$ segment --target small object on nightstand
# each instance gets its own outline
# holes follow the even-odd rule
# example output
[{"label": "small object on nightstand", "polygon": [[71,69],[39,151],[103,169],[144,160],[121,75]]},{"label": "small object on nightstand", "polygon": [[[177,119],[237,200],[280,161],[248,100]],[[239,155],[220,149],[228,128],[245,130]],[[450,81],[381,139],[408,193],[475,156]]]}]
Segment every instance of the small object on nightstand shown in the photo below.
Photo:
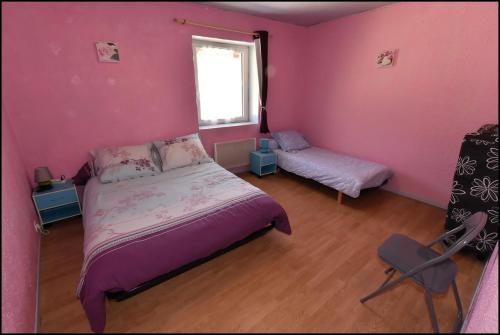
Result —
[{"label": "small object on nightstand", "polygon": [[264,175],[269,174],[276,173],[277,165],[277,155],[273,152],[263,153],[259,151],[254,151],[250,153],[251,171],[260,177]]},{"label": "small object on nightstand", "polygon": [[53,183],[51,189],[41,189],[36,188],[33,190],[32,197],[37,211],[41,226],[64,219],[76,216],[81,215],[81,208],[76,187],[72,181],[70,180],[62,183]]},{"label": "small object on nightstand", "polygon": [[38,185],[38,189],[40,190],[44,190],[51,189],[52,187],[52,175],[49,170],[48,167],[36,167],[34,173],[34,177],[35,181]]},{"label": "small object on nightstand", "polygon": [[269,145],[269,139],[267,138],[261,138],[259,142],[260,146],[259,152],[260,151],[262,153],[268,153],[270,152]]}]

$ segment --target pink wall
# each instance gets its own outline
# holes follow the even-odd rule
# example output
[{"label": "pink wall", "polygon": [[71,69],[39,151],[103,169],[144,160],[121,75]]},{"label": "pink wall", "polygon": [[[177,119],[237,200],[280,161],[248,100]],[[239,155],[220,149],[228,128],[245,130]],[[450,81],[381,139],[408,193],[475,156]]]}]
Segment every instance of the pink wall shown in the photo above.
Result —
[{"label": "pink wall", "polygon": [[[191,40],[192,34],[231,39],[252,40],[244,35],[176,24],[172,19],[176,17],[250,30],[270,30],[269,55],[270,68],[268,109],[271,131],[293,127],[300,98],[294,85],[301,77],[297,64],[302,51],[300,41],[304,28],[269,20],[186,3],[69,3],[58,4],[2,3],[2,94],[6,108],[12,115],[13,128],[19,136],[20,147],[26,154],[26,169],[31,172],[35,166],[48,165],[55,177],[61,174],[74,175],[85,161],[89,150],[101,146],[135,144],[156,139],[168,138],[198,131]],[[200,131],[206,150],[212,153],[214,142],[246,137],[258,137],[258,125]],[[98,62],[94,42],[100,40],[117,42],[121,60],[116,64]]]},{"label": "pink wall", "polygon": [[[396,172],[387,189],[444,207],[448,201],[452,177],[463,134],[489,122],[498,122],[498,4],[491,3],[400,3],[307,28],[185,3],[41,3],[2,3],[2,101],[2,179],[2,331],[32,331],[34,322],[36,267],[39,240],[31,225],[35,217],[29,188],[33,167],[48,165],[55,176],[62,174],[72,176],[87,158],[87,151],[100,146],[133,144],[197,131],[195,91],[191,49],[191,34],[231,39],[246,39],[243,35],[175,24],[171,19],[178,17],[252,30],[263,29],[270,31],[269,123],[272,131],[295,127],[302,130],[313,144],[386,164]],[[210,153],[215,141],[258,136],[258,125],[200,131],[205,146]],[[119,44],[121,62],[117,64],[98,63],[93,42],[111,39]],[[375,53],[386,48],[399,48],[399,57],[394,68],[379,69],[375,67]]]},{"label": "pink wall", "polygon": [[31,199],[31,187],[20,156],[20,151],[13,133],[7,116],[2,106],[2,221],[1,225],[2,231],[2,332],[33,332],[35,323],[36,287],[38,268],[39,236],[34,230],[33,221],[37,219]]},{"label": "pink wall", "polygon": [[[269,122],[272,130],[299,127],[313,144],[386,164],[397,173],[386,189],[443,207],[447,204],[453,172],[463,134],[487,122],[497,122],[498,100],[498,5],[494,3],[399,3],[307,28],[191,4],[179,3],[101,3],[55,4],[3,3],[2,8],[2,66],[2,94],[21,148],[26,153],[25,168],[30,173],[35,166],[48,165],[54,174],[72,176],[86,159],[88,150],[101,146],[133,144],[197,131],[194,75],[191,51],[191,34],[233,39],[249,39],[243,35],[175,24],[171,19],[178,17],[252,30],[265,29],[270,30]],[[208,151],[212,154],[214,142],[258,135],[258,125],[200,131],[202,139]],[[97,62],[94,43],[98,39],[118,42],[122,62],[116,64]],[[398,48],[400,53],[395,67],[382,69],[375,68],[375,53],[386,48]]]},{"label": "pink wall", "polygon": [[[303,47],[307,49],[308,75],[304,80],[309,84],[305,91],[304,111],[300,116],[298,124],[309,140],[316,145],[383,163],[395,170],[395,178],[386,186],[389,190],[444,207],[448,204],[453,174],[464,133],[475,130],[484,123],[498,123],[498,3],[398,3],[311,27],[307,33],[307,42]],[[380,69],[375,66],[376,52],[393,48],[399,48],[399,56],[395,67]]]}]

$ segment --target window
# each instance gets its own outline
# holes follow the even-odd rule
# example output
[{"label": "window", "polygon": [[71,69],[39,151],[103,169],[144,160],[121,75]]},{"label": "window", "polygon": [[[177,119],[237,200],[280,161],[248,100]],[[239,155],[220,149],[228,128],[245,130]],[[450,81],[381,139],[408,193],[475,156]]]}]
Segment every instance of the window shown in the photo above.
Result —
[{"label": "window", "polygon": [[239,42],[193,36],[193,59],[194,63],[198,114],[199,126],[203,127],[228,124],[252,122],[251,109],[255,109],[255,91],[258,90],[258,85],[255,89],[255,71],[254,67],[255,49],[252,43]]}]

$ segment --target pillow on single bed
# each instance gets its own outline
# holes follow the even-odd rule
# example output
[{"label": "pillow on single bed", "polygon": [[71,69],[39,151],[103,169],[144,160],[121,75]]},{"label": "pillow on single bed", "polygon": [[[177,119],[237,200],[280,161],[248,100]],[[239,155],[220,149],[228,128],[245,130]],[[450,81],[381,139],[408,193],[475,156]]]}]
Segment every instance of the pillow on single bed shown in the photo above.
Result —
[{"label": "pillow on single bed", "polygon": [[299,150],[305,149],[310,147],[310,144],[306,141],[302,135],[296,131],[292,130],[287,130],[289,131],[285,131],[272,133],[273,138],[276,140],[279,145],[284,151]]},{"label": "pillow on single bed", "polygon": [[117,147],[111,147],[103,148],[91,151],[91,154],[95,157],[94,166],[99,179],[102,183],[117,182],[117,181],[156,175],[162,172],[159,167],[155,164],[152,155],[152,143],[143,144],[143,145]]},{"label": "pillow on single bed", "polygon": [[280,147],[278,143],[275,139],[269,139],[269,149],[274,150],[279,149]]},{"label": "pillow on single bed", "polygon": [[154,145],[159,145],[158,151],[159,150],[162,163],[162,170],[165,171],[186,166],[200,164],[209,162],[213,162],[206,152],[197,133],[190,135],[176,138],[172,140],[156,141]]}]

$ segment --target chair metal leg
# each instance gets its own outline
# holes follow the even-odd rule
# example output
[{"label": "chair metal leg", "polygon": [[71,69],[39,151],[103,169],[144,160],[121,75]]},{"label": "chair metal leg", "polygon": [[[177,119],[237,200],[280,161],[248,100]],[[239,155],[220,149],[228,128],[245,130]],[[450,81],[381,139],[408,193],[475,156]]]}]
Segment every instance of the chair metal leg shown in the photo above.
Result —
[{"label": "chair metal leg", "polygon": [[386,276],[387,275],[388,275],[387,279],[384,282],[380,287],[383,287],[393,276],[396,272],[397,271],[393,268],[390,268],[385,271]]},{"label": "chair metal leg", "polygon": [[372,298],[380,294],[384,291],[395,285],[405,279],[405,277],[403,277],[399,278],[392,282],[388,284],[387,284],[393,276],[395,274],[396,270],[393,268],[389,268],[384,272],[389,275],[388,277],[381,286],[370,294],[360,300],[361,304]]},{"label": "chair metal leg", "polygon": [[463,322],[463,313],[462,304],[459,295],[458,288],[457,288],[455,280],[453,280],[452,283],[452,287],[457,307],[457,316],[456,321],[454,327],[454,332],[457,333],[459,332]]},{"label": "chair metal leg", "polygon": [[430,318],[431,320],[432,326],[434,333],[439,333],[438,321],[437,320],[432,299],[432,295],[430,291],[427,289],[425,289],[425,299]]}]

